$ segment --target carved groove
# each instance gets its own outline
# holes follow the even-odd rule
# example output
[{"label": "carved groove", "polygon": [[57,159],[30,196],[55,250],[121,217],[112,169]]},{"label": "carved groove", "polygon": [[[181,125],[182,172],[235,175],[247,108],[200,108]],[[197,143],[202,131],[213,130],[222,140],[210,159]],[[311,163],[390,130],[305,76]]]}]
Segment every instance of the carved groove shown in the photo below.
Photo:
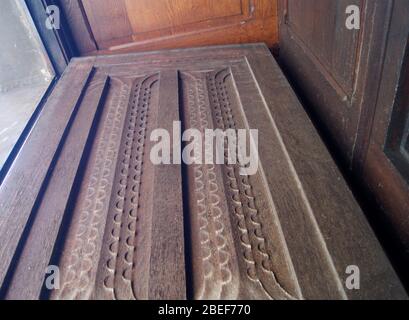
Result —
[{"label": "carved groove", "polygon": [[[227,183],[231,193],[231,197],[232,209],[236,218],[243,257],[246,264],[247,275],[250,280],[260,283],[264,291],[271,298],[293,298],[278,282],[274,274],[271,258],[266,249],[266,241],[263,230],[263,226],[260,219],[258,210],[253,192],[253,187],[247,175],[240,175],[240,166],[228,164],[227,144],[225,142],[225,161],[224,170]],[[231,77],[229,70],[225,69],[219,72],[207,74],[207,79],[209,86],[210,97],[213,112],[216,123],[219,128],[224,130],[229,129],[237,130],[235,119],[232,109],[229,95],[226,84],[226,79]],[[236,158],[239,159],[238,154],[238,148],[236,148]],[[275,287],[270,291],[271,286]]]},{"label": "carved groove", "polygon": [[[231,294],[235,292],[231,265],[233,263],[232,258],[233,246],[227,238],[227,230],[224,220],[224,211],[221,206],[221,197],[224,193],[220,189],[217,179],[216,167],[212,164],[193,164],[190,169],[193,173],[194,181],[195,206],[197,209],[197,215],[199,231],[200,253],[202,262],[203,276],[203,282],[200,292],[196,292],[196,298],[201,299],[216,299],[232,297]],[[187,88],[187,97],[186,97],[190,127],[198,129],[204,137],[205,129],[211,128],[211,123],[209,104],[206,99],[207,91],[205,77],[196,77],[189,74],[183,74],[182,78]],[[211,144],[205,144],[203,155],[210,150]]]},{"label": "carved groove", "polygon": [[[61,260],[62,280],[61,289],[54,292],[52,298],[57,299],[136,299],[139,295],[135,293],[138,277],[135,270],[139,268],[140,261],[136,261],[136,252],[137,226],[139,218],[141,180],[144,168],[144,156],[150,105],[153,85],[159,80],[158,74],[134,80],[112,80],[114,88],[110,90],[113,98],[109,99],[105,119],[101,124],[101,132],[93,149],[84,181],[84,188],[77,202],[67,244]],[[99,265],[94,262],[100,261]]]},{"label": "carved groove", "polygon": [[130,86],[114,79],[110,81],[121,85],[120,92],[112,90],[113,94],[112,102],[109,104],[106,118],[102,125],[103,130],[96,148],[96,155],[86,189],[85,194],[85,199],[79,202],[75,211],[74,218],[79,211],[79,219],[74,219],[73,246],[67,250],[67,255],[62,258],[61,268],[62,270],[62,281],[60,290],[56,290],[53,298],[58,299],[86,299],[90,298],[93,287],[92,278],[91,274],[95,268],[93,262],[99,253],[97,247],[97,239],[100,227],[107,217],[103,211],[103,206],[108,196],[107,190],[110,182],[108,178],[112,173],[116,159],[115,154],[116,154],[115,147],[120,138],[122,119],[125,112],[130,89]]},{"label": "carved groove", "polygon": [[[193,241],[198,243],[193,248],[201,253],[193,252],[194,259],[202,259],[202,265],[198,270],[195,279],[195,299],[232,299],[253,297],[279,299],[291,299],[295,298],[277,281],[271,256],[267,248],[268,244],[253,189],[254,187],[250,177],[240,175],[240,164],[228,164],[228,147],[226,142],[224,148],[225,165],[205,164],[193,164],[187,168],[193,177],[189,183],[194,186],[194,192],[190,197],[193,234],[197,227],[198,238],[193,237]],[[182,84],[186,89],[184,93],[185,107],[188,115],[186,119],[189,128],[196,128],[204,135],[205,129],[231,129],[237,132],[238,126],[235,119],[237,115],[238,101],[231,102],[230,90],[225,83],[232,78],[227,68],[219,71],[182,73]],[[203,155],[210,151],[212,144],[205,140]],[[236,160],[240,151],[236,147]],[[224,207],[218,206],[223,201]]]}]

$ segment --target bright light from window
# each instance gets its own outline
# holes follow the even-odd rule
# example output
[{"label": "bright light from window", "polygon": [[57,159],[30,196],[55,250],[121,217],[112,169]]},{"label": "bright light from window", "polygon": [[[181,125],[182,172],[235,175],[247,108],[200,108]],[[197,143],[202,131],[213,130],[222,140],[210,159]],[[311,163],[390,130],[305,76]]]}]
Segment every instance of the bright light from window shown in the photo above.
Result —
[{"label": "bright light from window", "polygon": [[1,46],[0,55],[0,168],[2,167],[51,82],[54,76],[54,72],[28,11],[23,0],[1,0],[0,5],[0,42]]}]

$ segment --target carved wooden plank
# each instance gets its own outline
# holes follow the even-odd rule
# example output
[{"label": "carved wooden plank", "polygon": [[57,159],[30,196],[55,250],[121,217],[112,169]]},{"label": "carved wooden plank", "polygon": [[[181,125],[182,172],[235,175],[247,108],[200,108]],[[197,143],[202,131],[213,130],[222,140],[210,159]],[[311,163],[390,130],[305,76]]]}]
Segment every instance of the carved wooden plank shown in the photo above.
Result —
[{"label": "carved wooden plank", "polygon": [[113,187],[116,163],[118,158],[120,142],[127,112],[132,88],[132,82],[116,78],[112,78],[110,82],[110,89],[108,93],[100,125],[96,134],[94,144],[90,154],[88,165],[85,170],[78,198],[72,214],[72,221],[66,239],[66,244],[60,260],[61,272],[61,289],[53,293],[53,298],[74,299],[82,299],[89,298],[92,292],[97,270],[97,262],[100,255],[110,197]]},{"label": "carved wooden plank", "polygon": [[[301,297],[295,276],[291,269],[281,232],[278,226],[273,224],[270,215],[275,213],[260,176],[255,177],[241,176],[239,166],[227,164],[223,166],[207,165],[193,165],[188,168],[189,184],[195,190],[189,194],[193,241],[194,245],[193,256],[194,269],[197,270],[194,290],[195,298],[207,299],[266,298],[283,299]],[[185,101],[184,105],[185,121],[188,127],[198,128],[204,135],[204,130],[216,128],[223,130],[245,128],[237,99],[232,91],[232,87],[228,87],[227,80],[231,75],[228,69],[222,69],[218,71],[186,74],[183,79],[186,84],[183,89]],[[276,259],[280,260],[281,270],[275,265]],[[234,238],[239,248],[235,248]]]},{"label": "carved wooden plank", "polygon": [[[330,299],[407,298],[402,285],[331,158],[277,65],[264,45],[246,45],[82,58],[71,65],[32,132],[51,141],[47,153],[41,148],[43,141],[30,138],[0,189],[1,208],[18,208],[19,216],[2,220],[0,226],[5,231],[11,222],[18,233],[1,233],[0,237],[16,245],[6,247],[10,257],[3,269],[7,276],[2,283],[2,294],[7,298],[38,298],[47,264],[58,264],[61,274],[60,289],[49,291],[43,287],[42,296],[57,299]],[[189,144],[172,133],[173,122],[180,120],[182,129],[194,129],[201,135],[209,129],[236,131],[258,129],[258,170],[253,174],[243,172],[241,164],[228,164],[229,150],[224,147],[223,164],[198,163],[188,164],[153,164],[150,155],[156,143],[150,136],[155,129],[166,129],[176,145],[171,149],[172,157]],[[361,270],[361,290],[351,291],[345,286],[348,265],[357,265]],[[40,162],[40,153],[45,160],[33,188],[17,183],[19,175],[28,181],[33,168],[30,156]],[[193,144],[205,153],[215,147],[206,142]],[[52,116],[60,115],[57,130],[49,123]],[[95,73],[88,86],[85,82],[92,67]],[[233,153],[237,157],[246,151],[237,148]],[[109,84],[102,92],[104,79],[109,79]],[[7,197],[9,190],[14,190],[15,197]],[[73,109],[78,111],[77,116],[71,116]]]}]

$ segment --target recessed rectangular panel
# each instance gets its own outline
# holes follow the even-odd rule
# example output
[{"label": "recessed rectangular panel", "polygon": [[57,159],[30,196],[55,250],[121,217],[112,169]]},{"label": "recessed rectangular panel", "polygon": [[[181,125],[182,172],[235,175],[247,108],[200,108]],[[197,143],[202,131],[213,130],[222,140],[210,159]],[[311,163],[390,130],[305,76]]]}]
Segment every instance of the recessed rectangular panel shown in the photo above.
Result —
[{"label": "recessed rectangular panel", "polygon": [[330,1],[326,0],[288,0],[288,6],[287,10],[289,27],[297,38],[296,39],[303,48],[315,59],[316,68],[327,73],[338,86],[350,97],[353,91],[355,84],[355,70],[358,60],[359,38],[360,30],[348,29],[346,23],[348,16],[346,12],[347,7],[353,5],[363,10],[363,1],[357,0],[352,1],[350,0]]},{"label": "recessed rectangular panel", "polygon": [[226,18],[242,14],[242,5],[246,5],[247,0],[190,0],[186,1],[174,0],[143,0],[139,1],[125,0],[128,16],[135,34],[164,29],[172,27],[181,26],[192,23],[221,18]]},{"label": "recessed rectangular panel", "polygon": [[266,42],[270,47],[276,45],[278,32],[277,17],[277,0],[136,0],[63,0],[62,6],[77,46],[82,54],[88,54],[97,51],[105,53],[113,51],[118,52],[132,52],[187,47],[192,47],[221,44]]}]

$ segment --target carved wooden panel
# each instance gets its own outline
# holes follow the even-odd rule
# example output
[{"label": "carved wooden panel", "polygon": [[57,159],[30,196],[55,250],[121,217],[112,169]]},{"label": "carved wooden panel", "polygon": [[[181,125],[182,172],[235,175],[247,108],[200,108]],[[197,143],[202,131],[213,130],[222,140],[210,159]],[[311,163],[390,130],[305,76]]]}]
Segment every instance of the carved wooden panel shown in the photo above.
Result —
[{"label": "carved wooden panel", "polygon": [[[385,242],[393,243],[392,252],[403,259],[402,268],[407,269],[409,265],[409,225],[408,214],[409,208],[407,143],[408,95],[409,90],[407,52],[409,28],[408,24],[409,2],[404,0],[338,1],[294,0],[279,0],[280,29],[280,59],[309,112],[313,117],[321,131],[346,169],[350,169],[356,181],[361,181],[367,188],[358,188],[362,195],[370,194],[368,202],[375,207],[367,210],[384,234]],[[346,26],[346,8],[350,5],[359,5],[361,17],[360,30],[348,30]],[[391,241],[394,237],[397,241]]]},{"label": "carved wooden panel", "polygon": [[[256,298],[260,299],[271,298],[283,299],[296,297],[300,293],[290,268],[291,262],[286,259],[284,239],[280,235],[280,228],[272,223],[277,219],[268,198],[268,187],[263,183],[260,175],[250,177],[240,175],[240,166],[227,163],[227,144],[225,148],[226,165],[222,167],[211,165],[197,165],[189,166],[187,172],[188,183],[192,190],[189,194],[189,206],[192,236],[194,245],[193,260],[195,273],[194,284],[195,298],[218,299]],[[231,71],[227,68],[208,72],[182,73],[183,106],[186,127],[199,129],[204,136],[206,129],[219,129],[223,130],[245,128],[241,107],[235,92]],[[284,267],[282,270],[277,269],[274,260],[280,260]]]},{"label": "carved wooden panel", "polygon": [[136,51],[209,45],[234,43],[265,42],[271,47],[277,43],[278,39],[277,8],[276,0],[147,0],[59,0],[68,21],[76,43],[81,53],[86,54],[93,52],[105,53],[111,51],[132,52]]},{"label": "carved wooden panel", "polygon": [[[103,299],[318,299],[408,298],[398,278],[331,158],[266,46],[262,45],[246,45],[74,59],[53,93],[0,189],[0,293],[4,298]],[[152,164],[150,153],[154,145],[150,135],[157,127],[172,131],[174,121],[180,121],[183,129],[196,129],[202,133],[207,129],[257,129],[259,137],[259,165],[255,175],[242,175],[240,164]],[[45,270],[51,264],[60,268],[60,289],[49,291],[44,284]],[[362,269],[360,291],[346,288],[346,268],[352,264]],[[205,143],[202,147],[206,150],[212,147]]]}]

